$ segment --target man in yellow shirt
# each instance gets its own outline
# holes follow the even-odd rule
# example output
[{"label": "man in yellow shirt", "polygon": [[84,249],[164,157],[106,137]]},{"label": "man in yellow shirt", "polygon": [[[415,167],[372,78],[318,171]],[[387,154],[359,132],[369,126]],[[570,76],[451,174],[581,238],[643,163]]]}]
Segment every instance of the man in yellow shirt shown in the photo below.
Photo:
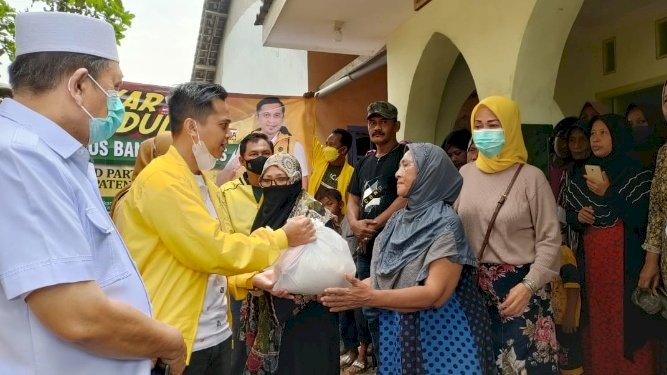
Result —
[{"label": "man in yellow shirt", "polygon": [[257,213],[262,195],[262,189],[259,183],[259,178],[266,160],[273,154],[273,146],[266,135],[254,131],[242,139],[239,144],[239,162],[246,170],[241,177],[225,183],[220,187],[222,212],[220,218],[223,224],[223,229],[231,233],[237,233],[250,234],[253,222]]},{"label": "man in yellow shirt", "polygon": [[[239,144],[239,164],[245,167],[246,172],[240,178],[227,182],[220,187],[222,209],[220,218],[223,223],[223,229],[231,233],[250,234],[252,226],[259,208],[262,196],[262,189],[258,182],[265,163],[269,156],[273,155],[273,145],[265,134],[254,132],[244,137]],[[247,293],[247,285],[253,273],[228,277],[231,300],[230,299],[232,313],[234,346],[232,356],[232,374],[242,374],[246,358],[246,348],[243,341],[239,340],[240,314],[242,302]]]},{"label": "man in yellow shirt", "polygon": [[187,345],[186,375],[209,373],[231,374],[231,331],[226,317],[228,312],[226,299],[227,279],[220,275],[232,275],[264,269],[276,259],[283,248],[312,242],[315,238],[314,228],[308,219],[301,217],[287,222],[282,229],[261,228],[249,235],[227,233],[219,218],[222,212],[219,191],[203,172],[211,169],[222,155],[230,136],[230,115],[225,100],[228,93],[218,84],[192,82],[177,86],[168,100],[173,143],[166,154],[155,159],[138,175],[120,206],[119,229],[142,276],[151,300],[155,317],[180,329]]},{"label": "man in yellow shirt", "polygon": [[347,199],[347,191],[354,169],[347,161],[347,155],[352,146],[353,138],[351,134],[346,130],[337,128],[328,136],[324,147],[316,138],[313,143],[313,170],[308,188],[308,192],[314,198],[328,189],[334,189],[340,191],[344,205]]}]

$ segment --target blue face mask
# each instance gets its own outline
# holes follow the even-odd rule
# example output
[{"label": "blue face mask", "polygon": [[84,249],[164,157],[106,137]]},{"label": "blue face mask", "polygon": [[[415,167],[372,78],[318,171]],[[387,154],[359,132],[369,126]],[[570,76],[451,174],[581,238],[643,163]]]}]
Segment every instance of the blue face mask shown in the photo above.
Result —
[{"label": "blue face mask", "polygon": [[505,135],[503,129],[482,129],[478,130],[473,130],[473,136],[474,142],[480,152],[487,157],[493,157],[498,155],[503,148],[505,143]]},{"label": "blue face mask", "polygon": [[107,117],[103,118],[94,118],[91,113],[82,106],[80,106],[86,114],[90,117],[89,124],[89,144],[97,143],[111,138],[120,126],[124,117],[125,109],[116,90],[105,90],[92,76],[88,75],[92,82],[94,82],[97,87],[104,92],[107,97]]}]

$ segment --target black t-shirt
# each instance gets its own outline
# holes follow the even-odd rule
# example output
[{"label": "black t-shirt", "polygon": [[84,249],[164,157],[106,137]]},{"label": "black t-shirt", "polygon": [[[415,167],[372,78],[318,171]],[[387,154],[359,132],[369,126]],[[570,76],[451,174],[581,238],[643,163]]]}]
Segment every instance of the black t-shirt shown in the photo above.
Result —
[{"label": "black t-shirt", "polygon": [[[398,196],[396,191],[397,183],[395,176],[404,153],[405,147],[400,144],[387,154],[379,158],[374,154],[368,155],[360,160],[353,173],[348,190],[349,193],[360,197],[359,219],[374,219],[387,209],[395,200]],[[369,240],[366,245],[366,252],[357,254],[359,256],[371,260],[376,235]]]},{"label": "black t-shirt", "polygon": [[372,219],[377,217],[389,207],[397,197],[396,187],[397,181],[395,176],[404,153],[404,146],[399,144],[398,146],[387,154],[379,158],[374,155],[369,155],[360,160],[353,173],[348,192],[360,197],[360,208],[359,219]]}]

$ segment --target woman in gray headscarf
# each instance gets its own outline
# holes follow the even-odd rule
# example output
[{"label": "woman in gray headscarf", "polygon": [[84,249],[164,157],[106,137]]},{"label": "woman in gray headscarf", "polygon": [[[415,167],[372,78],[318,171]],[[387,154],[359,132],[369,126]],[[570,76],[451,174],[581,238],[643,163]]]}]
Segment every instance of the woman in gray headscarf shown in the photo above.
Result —
[{"label": "woman in gray headscarf", "polygon": [[322,302],[334,312],[357,308],[363,305],[381,309],[380,319],[379,374],[406,374],[445,373],[449,370],[471,374],[491,374],[496,372],[490,334],[490,321],[473,278],[476,261],[466,241],[462,223],[452,207],[461,190],[462,178],[444,150],[432,144],[418,143],[409,145],[396,174],[398,195],[408,199],[407,207],[394,213],[379,236],[374,251],[370,279],[360,281],[348,276],[351,287],[326,289]]}]

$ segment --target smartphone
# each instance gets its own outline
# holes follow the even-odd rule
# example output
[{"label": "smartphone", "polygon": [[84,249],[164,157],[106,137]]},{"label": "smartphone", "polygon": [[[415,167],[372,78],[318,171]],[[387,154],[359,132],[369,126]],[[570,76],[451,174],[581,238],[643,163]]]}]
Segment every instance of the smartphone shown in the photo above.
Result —
[{"label": "smartphone", "polygon": [[603,181],[602,172],[600,166],[596,165],[585,165],[585,169],[586,175],[595,180],[601,182]]}]

